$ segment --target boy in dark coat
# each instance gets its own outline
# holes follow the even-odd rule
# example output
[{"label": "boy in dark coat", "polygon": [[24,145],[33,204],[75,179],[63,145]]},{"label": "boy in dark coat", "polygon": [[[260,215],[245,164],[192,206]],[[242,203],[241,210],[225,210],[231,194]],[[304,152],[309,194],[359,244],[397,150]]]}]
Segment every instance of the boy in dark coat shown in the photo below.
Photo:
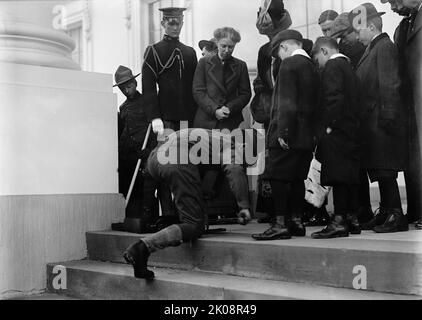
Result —
[{"label": "boy in dark coat", "polygon": [[292,235],[297,236],[305,236],[306,231],[302,221],[305,190],[304,181],[307,177],[314,147],[314,118],[318,101],[319,89],[319,77],[317,69],[309,56],[302,48],[303,36],[296,30],[284,30],[275,36],[272,42],[272,55],[280,57],[282,61],[275,86],[267,140],[269,152],[268,164],[271,178],[270,182],[274,201],[275,219],[270,228],[262,234],[251,235],[254,239],[261,240],[290,239]]},{"label": "boy in dark coat", "polygon": [[322,70],[322,93],[321,97],[322,105],[322,123],[316,157],[321,163],[321,185],[333,187],[334,208],[335,212],[332,222],[321,231],[312,234],[312,238],[323,239],[341,237],[347,237],[349,233],[360,234],[360,229],[357,217],[357,211],[359,206],[358,195],[359,173],[360,164],[359,160],[358,137],[359,122],[358,118],[359,104],[359,82],[352,68],[349,58],[339,52],[339,46],[334,38],[322,37],[317,39],[313,51],[313,57]]},{"label": "boy in dark coat", "polygon": [[[365,3],[351,12],[349,16],[352,25],[359,34],[359,40],[368,48],[358,65],[357,75],[361,82],[362,120],[361,130],[362,138],[362,165],[367,171],[371,181],[378,182],[381,197],[380,212],[375,218],[366,224],[362,224],[362,229],[371,229],[379,233],[385,233],[409,230],[407,220],[403,213],[397,180],[399,172],[405,170],[408,144],[407,132],[407,113],[401,98],[401,81],[399,71],[399,58],[397,48],[386,33],[382,33],[383,22],[381,16],[385,13],[378,13],[373,4]],[[366,19],[362,19],[362,12],[364,13]]]}]

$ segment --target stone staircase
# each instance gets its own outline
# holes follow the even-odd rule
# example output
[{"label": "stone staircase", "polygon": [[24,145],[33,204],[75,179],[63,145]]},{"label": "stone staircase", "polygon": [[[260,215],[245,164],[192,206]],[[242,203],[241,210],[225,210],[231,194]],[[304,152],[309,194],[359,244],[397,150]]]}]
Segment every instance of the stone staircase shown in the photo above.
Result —
[{"label": "stone staircase", "polygon": [[[250,234],[265,230],[266,225],[252,223],[246,227],[235,225],[224,226],[228,232],[217,235],[206,235],[194,243],[166,249],[151,255],[149,263],[157,278],[151,282],[134,278],[132,266],[125,264],[121,254],[125,248],[142,235],[111,231],[86,233],[88,256],[86,260],[48,264],[47,269],[47,285],[50,292],[81,299],[128,299],[151,300],[167,299],[178,300],[245,300],[306,299],[422,299],[422,231],[413,230],[403,233],[382,235],[364,231],[362,235],[332,240],[315,240],[310,238],[311,233],[321,227],[307,228],[308,237],[282,241],[258,242],[251,239]],[[63,266],[66,271],[66,289],[55,289],[52,283],[58,272],[53,273],[54,266]]]}]

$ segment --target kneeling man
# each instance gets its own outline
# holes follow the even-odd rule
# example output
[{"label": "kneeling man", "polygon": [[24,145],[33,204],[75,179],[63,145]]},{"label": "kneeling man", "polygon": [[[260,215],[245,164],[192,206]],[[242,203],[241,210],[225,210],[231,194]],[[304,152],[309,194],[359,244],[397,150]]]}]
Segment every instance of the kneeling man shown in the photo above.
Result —
[{"label": "kneeling man", "polygon": [[201,188],[201,168],[213,164],[220,164],[228,180],[240,210],[238,214],[240,224],[246,225],[251,219],[250,211],[248,182],[244,165],[246,156],[246,162],[250,162],[249,153],[245,156],[245,146],[250,147],[251,143],[246,142],[251,136],[246,131],[237,130],[237,135],[203,129],[185,129],[170,134],[165,143],[161,143],[152,151],[148,161],[147,169],[154,179],[166,183],[172,192],[181,223],[172,225],[156,233],[143,238],[130,246],[123,254],[126,262],[133,265],[135,277],[149,279],[154,278],[154,273],[147,269],[147,263],[150,253],[171,246],[179,246],[184,242],[188,242],[199,238],[205,230],[204,199]]}]

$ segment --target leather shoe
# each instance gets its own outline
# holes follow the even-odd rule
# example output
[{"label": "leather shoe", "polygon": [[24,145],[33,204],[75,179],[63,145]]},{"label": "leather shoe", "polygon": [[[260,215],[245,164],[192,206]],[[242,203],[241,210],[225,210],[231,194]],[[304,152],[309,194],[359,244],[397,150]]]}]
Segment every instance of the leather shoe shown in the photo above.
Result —
[{"label": "leather shoe", "polygon": [[252,238],[259,241],[280,240],[284,240],[291,239],[291,235],[289,230],[290,229],[285,226],[284,221],[284,217],[276,217],[276,219],[275,223],[271,224],[270,228],[265,231],[264,233],[260,234],[254,234],[253,233]]},{"label": "leather shoe", "polygon": [[361,234],[361,228],[359,223],[358,218],[356,214],[347,214],[347,222],[350,234],[356,235]]},{"label": "leather shoe", "polygon": [[348,237],[349,235],[349,231],[347,226],[347,222],[345,220],[342,216],[335,216],[333,221],[321,231],[313,233],[311,236],[314,239],[327,239],[343,237]]},{"label": "leather shoe", "polygon": [[418,230],[422,230],[422,220],[420,220],[415,223],[415,228]]},{"label": "leather shoe", "polygon": [[375,215],[373,219],[366,223],[361,223],[361,230],[373,230],[374,227],[382,225],[387,220],[388,214],[385,208],[381,207],[377,210],[379,211],[378,214]]},{"label": "leather shoe", "polygon": [[304,223],[306,227],[307,226],[325,226],[330,223],[330,220],[328,214],[326,215],[328,216],[322,216],[319,214],[314,214],[309,218],[307,222]]},{"label": "leather shoe", "polygon": [[139,240],[130,246],[129,246],[123,254],[123,257],[128,264],[132,264],[134,271],[134,276],[137,278],[141,278],[151,280],[154,278],[154,272],[147,269],[147,264],[148,258],[150,254],[148,249],[143,241]]},{"label": "leather shoe", "polygon": [[305,226],[302,222],[302,219],[299,217],[295,217],[297,218],[292,218],[290,222],[289,223],[289,231],[292,236],[301,237],[305,237],[306,235],[306,230]]},{"label": "leather shoe", "polygon": [[377,233],[389,233],[407,231],[409,230],[408,222],[406,217],[401,209],[389,209],[387,210],[388,216],[384,224],[377,226],[372,229]]}]

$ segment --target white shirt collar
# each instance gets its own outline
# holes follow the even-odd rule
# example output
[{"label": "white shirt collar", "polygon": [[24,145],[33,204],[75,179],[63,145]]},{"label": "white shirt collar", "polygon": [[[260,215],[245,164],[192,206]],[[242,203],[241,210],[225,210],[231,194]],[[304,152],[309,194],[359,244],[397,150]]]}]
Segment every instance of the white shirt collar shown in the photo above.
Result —
[{"label": "white shirt collar", "polygon": [[330,60],[338,58],[346,58],[350,63],[350,58],[345,55],[340,53],[335,53],[337,54],[333,54],[329,59]]},{"label": "white shirt collar", "polygon": [[307,57],[309,59],[311,59],[309,55],[307,54],[305,50],[301,49],[297,49],[294,51],[293,52],[291,56],[297,55],[301,55]]}]

